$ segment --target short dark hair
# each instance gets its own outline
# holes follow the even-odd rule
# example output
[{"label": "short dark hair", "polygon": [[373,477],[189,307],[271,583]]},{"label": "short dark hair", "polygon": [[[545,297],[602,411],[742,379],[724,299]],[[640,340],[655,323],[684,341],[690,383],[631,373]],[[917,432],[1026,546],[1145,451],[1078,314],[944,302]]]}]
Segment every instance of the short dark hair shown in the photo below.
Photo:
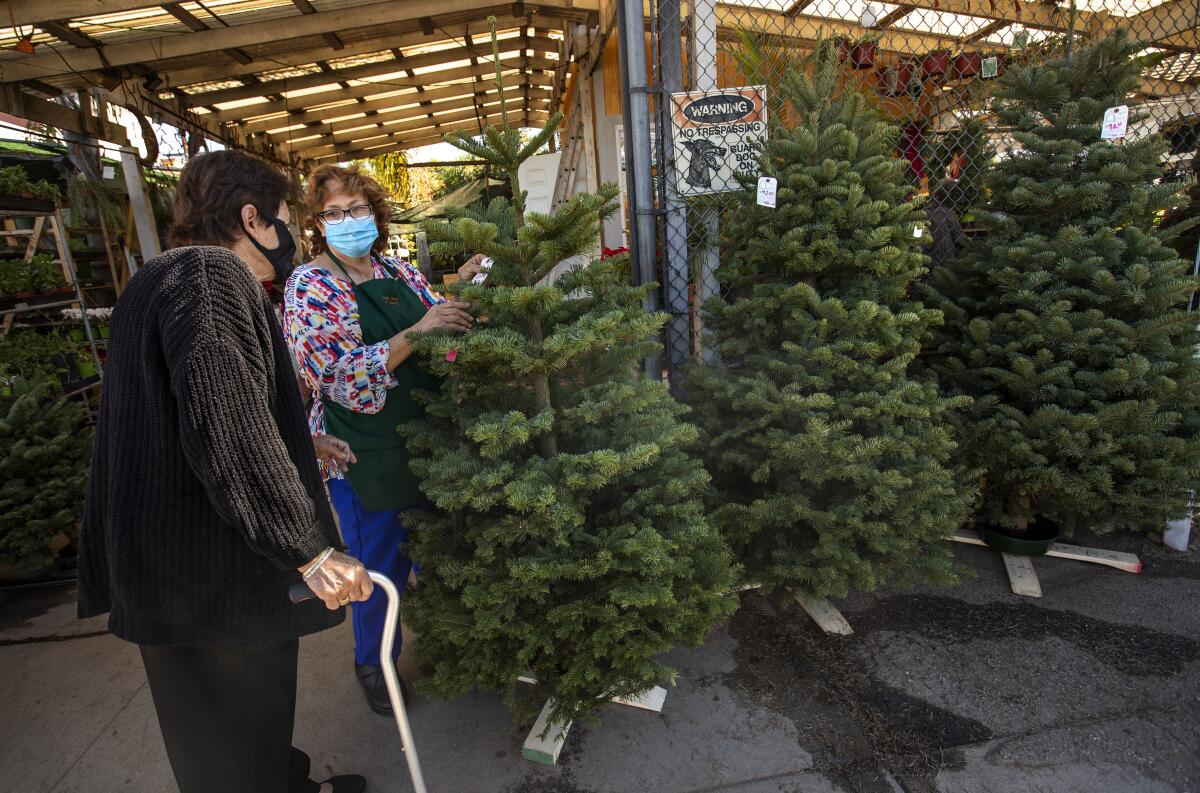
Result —
[{"label": "short dark hair", "polygon": [[193,245],[226,245],[235,241],[244,233],[240,208],[251,203],[263,218],[274,218],[281,204],[290,192],[288,182],[279,169],[262,159],[248,153],[236,150],[222,150],[193,157],[183,169],[175,196],[173,221],[168,234],[170,244],[174,247]]}]

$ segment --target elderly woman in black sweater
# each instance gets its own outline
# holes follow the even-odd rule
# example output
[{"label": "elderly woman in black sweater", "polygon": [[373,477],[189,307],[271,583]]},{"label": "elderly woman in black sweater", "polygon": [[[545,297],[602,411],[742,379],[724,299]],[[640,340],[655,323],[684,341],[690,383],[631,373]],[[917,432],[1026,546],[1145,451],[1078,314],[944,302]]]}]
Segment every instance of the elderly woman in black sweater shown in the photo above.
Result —
[{"label": "elderly woman in black sweater", "polygon": [[[139,645],[169,758],[181,793],[358,793],[366,787],[361,776],[339,776],[320,784],[308,778],[309,758],[291,745],[295,707],[298,637],[340,624],[346,603],[367,600],[373,588],[362,564],[341,552],[287,347],[261,283],[290,263],[295,245],[288,229],[287,182],[274,167],[244,152],[220,151],[193,159],[183,171],[176,195],[173,249],[146,263],[131,280],[114,311],[79,559],[79,612],[82,618],[108,612],[111,633]],[[303,579],[320,599],[298,606],[289,602],[288,586]]]}]

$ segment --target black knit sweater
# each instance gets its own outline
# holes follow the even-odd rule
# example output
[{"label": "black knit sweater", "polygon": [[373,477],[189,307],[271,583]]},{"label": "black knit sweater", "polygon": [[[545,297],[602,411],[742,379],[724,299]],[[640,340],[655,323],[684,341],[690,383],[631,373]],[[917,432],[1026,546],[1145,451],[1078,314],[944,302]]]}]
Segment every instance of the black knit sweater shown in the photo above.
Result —
[{"label": "black knit sweater", "polygon": [[79,554],[79,613],[82,618],[110,612],[109,627],[115,636],[140,644],[253,644],[282,641],[334,626],[345,616],[314,600],[296,607],[287,598],[288,585],[300,579],[296,570],[327,547],[339,545],[286,344],[266,296],[245,263],[226,248],[192,247],[169,251],[145,264],[131,280],[113,312],[103,392]]}]

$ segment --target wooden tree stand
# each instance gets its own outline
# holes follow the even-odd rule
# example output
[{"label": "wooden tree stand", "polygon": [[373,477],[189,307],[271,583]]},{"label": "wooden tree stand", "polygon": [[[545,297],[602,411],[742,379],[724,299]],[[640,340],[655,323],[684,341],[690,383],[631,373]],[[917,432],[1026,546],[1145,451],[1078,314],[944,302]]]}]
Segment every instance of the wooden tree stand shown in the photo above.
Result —
[{"label": "wooden tree stand", "polygon": [[[789,590],[797,602],[817,625],[828,635],[848,636],[853,634],[853,629],[841,613],[829,600]],[[755,590],[761,588],[761,583],[747,583],[736,588],[736,592]]]},{"label": "wooden tree stand", "polygon": [[[1103,565],[1136,574],[1141,572],[1142,564],[1135,554],[1071,545],[1055,542],[1045,556],[1055,557]],[[1001,552],[1012,590],[1015,594],[1032,597],[1042,597],[1041,585],[1031,557]],[[981,546],[987,545],[975,531],[959,530],[948,539],[952,541]]]},{"label": "wooden tree stand", "polygon": [[[522,756],[527,760],[546,765],[555,765],[563,747],[572,722],[550,723],[551,703],[548,699],[541,711],[522,747]],[[659,713],[663,708],[667,694],[666,689],[657,686],[632,698],[614,698],[610,701],[615,703]],[[521,682],[536,685],[536,679],[530,675],[523,675],[517,679]]]}]

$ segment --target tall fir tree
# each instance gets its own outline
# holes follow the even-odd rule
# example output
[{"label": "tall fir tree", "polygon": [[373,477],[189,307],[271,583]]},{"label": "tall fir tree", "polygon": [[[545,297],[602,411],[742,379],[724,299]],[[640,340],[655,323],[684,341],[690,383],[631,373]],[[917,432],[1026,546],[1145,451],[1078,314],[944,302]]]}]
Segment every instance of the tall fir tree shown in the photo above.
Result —
[{"label": "tall fir tree", "polygon": [[1079,520],[1096,531],[1119,527],[1161,529],[1165,518],[1182,514],[1200,471],[1200,447],[1196,436],[1200,380],[1196,360],[1196,319],[1183,311],[1195,283],[1154,222],[1156,212],[1176,202],[1178,185],[1159,184],[1164,144],[1157,135],[1110,142],[1099,137],[1105,108],[1124,104],[1139,80],[1138,44],[1120,32],[1065,57],[1010,70],[1001,79],[993,109],[1019,145],[986,178],[990,198],[977,215],[983,234],[956,266],[931,278],[931,297],[938,298],[947,318],[931,360],[946,391],[975,397],[974,407],[962,414],[961,443],[968,460],[986,471],[981,521],[1022,535],[1039,515],[1071,528]]},{"label": "tall fir tree", "polygon": [[693,368],[687,386],[713,482],[712,516],[746,566],[750,579],[822,596],[843,594],[850,588],[869,589],[896,578],[953,579],[952,560],[944,538],[962,523],[972,494],[948,464],[955,447],[943,415],[956,403],[908,373],[926,328],[941,317],[906,295],[925,264],[915,232],[922,212],[907,199],[906,164],[895,157],[897,130],[886,123],[846,78],[832,44],[818,46],[810,68],[789,68],[778,86],[791,126],[775,118],[760,161],[761,174],[778,178],[777,209],[757,206],[753,189],[745,191],[726,228],[728,251],[718,272],[724,294],[705,303],[705,325],[720,352],[720,362]]},{"label": "tall fir tree", "polygon": [[727,548],[705,519],[702,496],[708,476],[686,449],[697,437],[663,383],[638,377],[638,363],[652,349],[665,317],[642,310],[643,289],[630,286],[628,258],[618,257],[576,265],[551,284],[546,277],[559,262],[579,255],[588,260],[597,246],[600,220],[615,210],[616,186],[573,196],[549,214],[526,212],[517,168],[549,139],[562,118],[558,116],[527,144],[510,124],[487,129],[480,140],[454,135],[447,140],[509,179],[513,196],[459,212],[449,223],[426,226],[434,253],[482,252],[494,260],[484,284],[453,284],[448,289],[473,305],[479,327],[464,336],[428,335],[416,343],[430,369],[445,378],[439,396],[427,395],[426,418],[406,427],[415,470],[436,510],[413,515],[412,556],[423,567],[420,592],[412,619],[421,636],[417,651],[434,669],[427,690],[450,697],[475,687],[502,691],[515,708],[517,677],[531,672],[552,700],[555,719],[569,720],[602,704],[606,698],[643,691],[671,676],[657,656],[678,643],[697,644],[736,604],[730,593],[736,577]]},{"label": "tall fir tree", "polygon": [[82,405],[61,395],[57,384],[14,377],[3,377],[9,395],[0,396],[0,563],[36,573],[54,560],[53,541],[60,533],[73,540],[81,516],[88,468],[91,434],[87,424],[87,413]]}]

